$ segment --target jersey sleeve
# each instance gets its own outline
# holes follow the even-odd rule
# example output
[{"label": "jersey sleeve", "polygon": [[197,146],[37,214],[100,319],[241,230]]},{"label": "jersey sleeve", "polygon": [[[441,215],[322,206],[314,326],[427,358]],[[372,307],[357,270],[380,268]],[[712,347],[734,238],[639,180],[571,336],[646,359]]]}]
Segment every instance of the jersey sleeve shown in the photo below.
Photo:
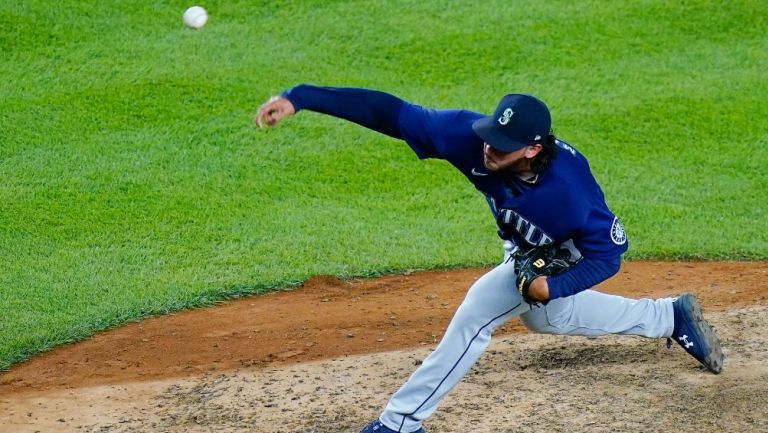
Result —
[{"label": "jersey sleeve", "polygon": [[410,103],[388,93],[374,90],[355,88],[322,87],[306,84],[302,84],[283,92],[282,96],[289,100],[297,111],[308,110],[330,115],[350,121],[373,130],[404,141],[410,146],[419,158],[435,158],[446,159],[454,163],[461,160],[467,151],[471,151],[479,139],[472,133],[471,124],[484,115],[464,110],[443,110],[429,109]]},{"label": "jersey sleeve", "polygon": [[430,109],[405,102],[402,107],[398,121],[399,133],[420,159],[435,158],[451,160],[454,154],[462,154],[469,149],[462,148],[473,145],[479,139],[472,133],[471,124],[484,115],[465,110],[457,110],[453,109],[443,110]]},{"label": "jersey sleeve", "polygon": [[[560,162],[561,173],[558,182],[572,185],[568,189],[558,190],[561,194],[558,198],[558,214],[568,217],[563,220],[568,222],[569,231],[568,235],[578,250],[587,259],[614,260],[627,251],[628,245],[627,237],[619,220],[607,205],[604,194],[591,172],[588,162],[585,157],[566,144],[561,143],[561,149],[555,162]],[[569,203],[571,208],[566,208]]]},{"label": "jersey sleeve", "polygon": [[620,265],[620,257],[605,260],[585,257],[566,272],[552,277],[547,278],[550,299],[555,299],[574,295],[582,291],[593,287],[614,275],[619,271]]},{"label": "jersey sleeve", "polygon": [[398,125],[398,120],[404,101],[397,97],[382,91],[354,88],[320,87],[306,84],[302,84],[283,92],[282,96],[289,100],[297,112],[301,110],[308,110],[326,114],[353,122],[370,129],[398,139],[402,138]]},{"label": "jersey sleeve", "polygon": [[550,291],[550,299],[571,296],[596,285],[616,274],[620,267],[621,255],[627,250],[628,246],[626,235],[618,219],[604,206],[599,206],[590,213],[579,234],[573,238],[574,245],[582,255],[582,260],[566,272],[547,279]]},{"label": "jersey sleeve", "polygon": [[585,257],[608,260],[621,256],[628,248],[628,240],[623,228],[618,218],[606,209],[596,209],[590,215],[579,236],[574,238],[575,245]]}]

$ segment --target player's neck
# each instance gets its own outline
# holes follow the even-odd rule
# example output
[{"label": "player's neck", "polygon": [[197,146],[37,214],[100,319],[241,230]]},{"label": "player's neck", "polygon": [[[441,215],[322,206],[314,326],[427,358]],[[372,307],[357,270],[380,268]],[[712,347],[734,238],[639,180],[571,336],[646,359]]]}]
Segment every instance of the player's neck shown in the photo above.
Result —
[{"label": "player's neck", "polygon": [[519,171],[512,170],[510,169],[505,170],[506,175],[510,178],[515,178],[527,183],[531,184],[535,184],[539,179],[539,175],[531,170]]},{"label": "player's neck", "polygon": [[526,174],[518,174],[517,177],[525,182],[533,184],[537,182],[539,177],[539,175],[531,171],[529,172],[524,173]]},{"label": "player's neck", "polygon": [[526,159],[519,161],[520,163],[509,167],[508,172],[512,175],[526,182],[535,183],[538,178],[538,174],[533,171],[531,161],[530,159]]}]

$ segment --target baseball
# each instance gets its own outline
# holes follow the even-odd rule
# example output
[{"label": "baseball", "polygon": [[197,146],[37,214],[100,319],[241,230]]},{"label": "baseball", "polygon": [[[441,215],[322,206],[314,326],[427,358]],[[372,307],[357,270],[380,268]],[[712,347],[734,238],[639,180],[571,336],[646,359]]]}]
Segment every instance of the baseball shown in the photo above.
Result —
[{"label": "baseball", "polygon": [[194,29],[198,29],[202,27],[207,21],[208,17],[208,13],[203,7],[199,6],[192,6],[185,11],[183,15],[183,22],[189,27]]}]

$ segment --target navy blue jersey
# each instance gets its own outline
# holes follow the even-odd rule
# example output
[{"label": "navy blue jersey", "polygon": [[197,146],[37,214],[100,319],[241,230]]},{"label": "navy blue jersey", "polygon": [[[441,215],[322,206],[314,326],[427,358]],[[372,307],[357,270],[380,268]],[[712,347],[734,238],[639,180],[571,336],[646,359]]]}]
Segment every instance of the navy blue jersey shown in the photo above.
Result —
[{"label": "navy blue jersey", "polygon": [[[502,237],[511,239],[522,247],[558,244],[571,240],[584,257],[610,260],[620,256],[628,247],[626,237],[617,218],[606,205],[603,193],[592,175],[586,158],[570,145],[562,141],[557,141],[557,155],[535,183],[529,183],[515,177],[486,170],[483,161],[483,142],[473,131],[471,125],[485,115],[464,110],[434,110],[407,103],[401,108],[398,124],[403,138],[420,158],[437,158],[446,160],[460,171],[487,197],[495,217],[506,219],[500,231]],[[505,210],[504,215],[499,215],[500,210]]]},{"label": "navy blue jersey", "polygon": [[522,247],[558,244],[571,240],[584,259],[563,274],[548,278],[549,294],[551,299],[573,295],[603,281],[618,272],[621,254],[628,248],[626,236],[619,221],[606,205],[603,193],[593,176],[586,158],[570,145],[559,139],[556,143],[558,148],[556,156],[534,182],[530,183],[508,174],[488,171],[483,162],[483,142],[472,129],[472,123],[486,115],[464,110],[442,110],[426,109],[383,92],[364,89],[323,87],[300,85],[283,93],[292,103],[297,111],[307,109],[343,118],[392,137],[405,140],[420,158],[439,158],[447,161],[460,171],[486,198],[496,219],[501,237],[512,240]]}]

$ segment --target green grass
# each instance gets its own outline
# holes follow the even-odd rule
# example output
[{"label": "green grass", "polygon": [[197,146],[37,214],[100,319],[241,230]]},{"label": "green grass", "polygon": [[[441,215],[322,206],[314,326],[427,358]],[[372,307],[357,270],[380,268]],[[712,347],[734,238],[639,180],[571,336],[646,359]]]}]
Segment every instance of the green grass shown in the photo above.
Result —
[{"label": "green grass", "polygon": [[205,2],[211,20],[200,32],[180,24],[185,2],[96,1],[0,2],[0,203],[0,369],[52,347],[131,320],[296,284],[315,274],[361,276],[413,269],[489,265],[499,257],[500,245],[484,201],[460,175],[439,161],[418,161],[406,145],[339,120],[306,112],[271,130],[255,130],[249,121],[257,106],[270,95],[301,82],[382,89],[427,106],[492,111],[501,95],[512,91],[534,93],[551,105],[556,132],[587,155],[614,211],[621,216],[632,243],[627,258],[768,259],[766,211],[768,120],[768,43],[763,2],[567,1],[513,1],[461,2],[363,1]]}]

